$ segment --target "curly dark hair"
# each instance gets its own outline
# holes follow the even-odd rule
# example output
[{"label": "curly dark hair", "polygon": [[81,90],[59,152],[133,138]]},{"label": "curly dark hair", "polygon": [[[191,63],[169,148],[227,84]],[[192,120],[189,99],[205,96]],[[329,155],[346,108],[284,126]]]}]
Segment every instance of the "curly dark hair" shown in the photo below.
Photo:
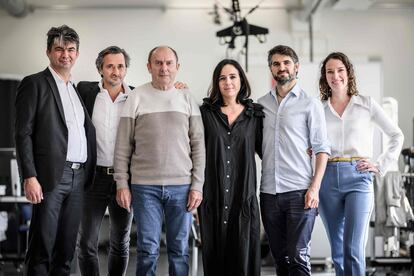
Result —
[{"label": "curly dark hair", "polygon": [[299,59],[296,53],[291,47],[284,45],[278,45],[269,50],[268,53],[268,66],[271,67],[272,65],[272,56],[276,54],[277,54],[290,57],[293,61],[295,64],[299,63]]},{"label": "curly dark hair", "polygon": [[208,92],[209,97],[211,100],[212,104],[216,104],[220,106],[225,106],[223,99],[219,86],[219,80],[221,72],[224,66],[229,64],[235,67],[239,74],[240,80],[240,91],[239,91],[236,99],[237,103],[242,103],[249,98],[251,94],[251,90],[250,85],[244,72],[240,64],[236,61],[232,59],[225,59],[220,61],[215,68],[213,73],[212,82]]},{"label": "curly dark hair", "polygon": [[348,89],[347,93],[349,96],[358,95],[358,91],[356,87],[356,78],[354,70],[353,65],[349,59],[346,55],[340,52],[332,52],[325,58],[321,64],[321,67],[319,83],[320,97],[322,101],[328,100],[332,95],[332,91],[327,81],[326,76],[326,65],[329,60],[333,59],[340,60],[344,65],[347,71],[348,79]]}]

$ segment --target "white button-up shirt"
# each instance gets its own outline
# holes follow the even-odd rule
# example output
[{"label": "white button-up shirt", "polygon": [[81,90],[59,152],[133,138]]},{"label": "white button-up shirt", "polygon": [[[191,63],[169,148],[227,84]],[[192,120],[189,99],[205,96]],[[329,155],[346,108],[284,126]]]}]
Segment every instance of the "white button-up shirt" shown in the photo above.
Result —
[{"label": "white button-up shirt", "polygon": [[57,86],[62,103],[66,125],[68,130],[68,147],[66,159],[67,161],[84,163],[87,159],[87,142],[84,124],[85,116],[84,110],[79,97],[75,89],[72,81],[70,80],[66,83],[54,70],[50,65],[49,69],[54,79]]},{"label": "white button-up shirt", "polygon": [[120,93],[117,97],[114,102],[112,100],[107,90],[102,85],[102,80],[99,84],[100,91],[96,97],[92,115],[92,121],[95,127],[97,143],[97,165],[102,166],[109,167],[113,166],[114,153],[117,131],[123,106],[125,102],[130,89],[125,83],[123,83],[124,93]]},{"label": "white button-up shirt", "polygon": [[274,194],[307,189],[311,183],[313,172],[311,161],[311,157],[307,154],[307,149],[311,147],[315,154],[323,152],[329,154],[330,150],[329,142],[327,136],[325,118],[322,105],[319,99],[309,97],[297,83],[279,104],[274,89],[258,100],[258,103],[263,104],[265,115],[264,120],[262,149],[263,153],[262,164],[262,174],[260,192],[265,193]]},{"label": "white button-up shirt", "polygon": [[373,130],[375,125],[389,137],[388,147],[383,152],[376,161],[380,174],[384,175],[390,164],[398,159],[403,142],[404,137],[399,127],[392,122],[382,108],[373,98],[366,96],[359,95],[357,96],[352,96],[342,116],[338,115],[331,105],[330,99],[323,102],[324,107],[328,133],[328,137],[331,143],[331,157],[357,157],[372,158],[373,148]]}]

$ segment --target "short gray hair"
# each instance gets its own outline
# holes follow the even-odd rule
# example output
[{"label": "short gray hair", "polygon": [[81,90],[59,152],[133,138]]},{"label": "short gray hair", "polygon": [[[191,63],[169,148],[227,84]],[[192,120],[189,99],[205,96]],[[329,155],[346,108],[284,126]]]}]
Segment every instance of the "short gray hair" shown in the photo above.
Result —
[{"label": "short gray hair", "polygon": [[123,49],[117,46],[110,46],[106,48],[99,52],[98,56],[95,61],[96,67],[98,70],[98,72],[102,70],[103,64],[103,60],[106,55],[111,54],[123,54],[125,60],[125,64],[126,68],[128,68],[130,64],[130,58],[126,51]]}]

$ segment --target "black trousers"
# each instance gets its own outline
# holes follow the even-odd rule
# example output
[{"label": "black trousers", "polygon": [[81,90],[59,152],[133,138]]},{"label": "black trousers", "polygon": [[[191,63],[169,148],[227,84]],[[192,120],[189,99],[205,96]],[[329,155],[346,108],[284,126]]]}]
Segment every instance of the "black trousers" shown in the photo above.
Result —
[{"label": "black trousers", "polygon": [[59,184],[51,191],[43,194],[44,198],[41,203],[33,205],[33,214],[29,231],[29,239],[28,250],[26,256],[26,267],[27,275],[31,276],[46,275],[52,275],[61,276],[70,275],[70,267],[74,254],[76,244],[78,228],[80,223],[83,197],[85,173],[83,168],[75,170],[65,166],[62,178]]},{"label": "black trousers", "polygon": [[317,209],[304,209],[306,190],[291,191],[293,192],[280,193],[275,195],[263,193],[260,194],[260,199],[261,211],[264,228],[268,238],[271,251],[275,260],[276,274],[282,276],[286,276],[290,275],[299,276],[311,275],[310,256],[310,242],[315,220],[317,213]]},{"label": "black trousers", "polygon": [[116,201],[116,184],[112,175],[105,174],[97,170],[93,187],[85,193],[84,202],[84,206],[82,210],[83,215],[79,229],[78,252],[78,258],[81,275],[88,276],[99,276],[98,242],[101,225],[107,206],[109,211],[110,225],[110,247],[108,259],[108,275],[121,276],[125,275],[127,269],[129,257],[130,232],[133,215],[125,209],[120,207]]}]

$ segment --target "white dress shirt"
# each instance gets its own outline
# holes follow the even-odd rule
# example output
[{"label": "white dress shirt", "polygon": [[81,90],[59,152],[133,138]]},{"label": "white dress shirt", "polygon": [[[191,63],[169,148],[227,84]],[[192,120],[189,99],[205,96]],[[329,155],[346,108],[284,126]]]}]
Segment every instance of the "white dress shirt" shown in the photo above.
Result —
[{"label": "white dress shirt", "polygon": [[387,148],[383,150],[382,154],[373,162],[377,165],[381,175],[385,174],[390,164],[398,159],[402,146],[404,137],[399,127],[390,120],[385,112],[375,100],[368,96],[357,95],[359,96],[352,96],[344,112],[340,117],[331,104],[330,99],[323,102],[324,107],[328,133],[328,137],[331,143],[331,157],[362,157],[371,159],[373,150],[373,130],[375,125],[390,138]]},{"label": "white dress shirt", "polygon": [[68,147],[66,159],[67,161],[84,163],[87,159],[87,142],[84,124],[85,116],[83,106],[71,80],[67,83],[55,72],[51,66],[48,67],[56,83],[62,103],[66,124],[68,131]]},{"label": "white dress shirt", "polygon": [[125,83],[123,83],[124,93],[120,93],[117,97],[114,102],[112,100],[107,90],[102,85],[102,80],[99,84],[100,91],[96,97],[92,115],[92,121],[95,127],[97,143],[97,166],[113,167],[114,151],[117,131],[123,106],[125,102],[130,89]]},{"label": "white dress shirt", "polygon": [[274,194],[307,189],[311,183],[313,174],[311,159],[306,150],[311,147],[315,154],[320,153],[325,153],[330,154],[330,148],[327,133],[323,108],[319,99],[310,97],[296,84],[292,89],[279,104],[274,89],[259,99],[258,103],[263,104],[265,116],[263,120],[263,137],[262,150],[263,154],[262,163],[262,174],[260,190],[263,193]]}]

